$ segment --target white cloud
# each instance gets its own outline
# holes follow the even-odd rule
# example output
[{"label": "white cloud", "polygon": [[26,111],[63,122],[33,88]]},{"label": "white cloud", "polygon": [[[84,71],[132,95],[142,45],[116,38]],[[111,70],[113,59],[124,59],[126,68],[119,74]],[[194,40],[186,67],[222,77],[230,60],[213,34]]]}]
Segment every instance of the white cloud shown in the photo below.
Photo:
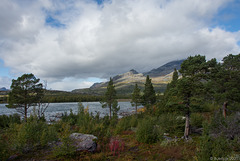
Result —
[{"label": "white cloud", "polygon": [[[70,91],[77,88],[87,88],[94,84],[95,83],[94,80],[96,80],[96,79],[93,79],[81,80],[74,78],[70,77],[72,78],[66,78],[60,81],[56,81],[48,83],[47,88],[50,89],[59,90],[63,90]],[[102,81],[106,81],[104,80],[98,79],[97,80],[100,81],[98,80]]]},{"label": "white cloud", "polygon": [[[175,0],[118,0],[106,1],[101,7],[92,1],[66,1],[40,0],[27,3],[28,1],[3,0],[0,5],[0,57],[11,70],[14,73],[28,73],[32,72],[42,79],[50,80],[52,88],[65,89],[85,87],[91,83],[69,83],[68,79],[74,82],[81,78],[96,77],[104,78],[117,74],[125,72],[133,68],[141,72],[156,68],[169,61],[188,57],[190,55],[203,54],[210,58],[215,57],[219,59],[230,53],[237,54],[240,50],[237,43],[240,39],[239,33],[229,32],[217,27],[212,29],[211,19],[216,15],[218,10],[226,4],[229,0],[181,0],[183,1]],[[46,24],[45,19],[50,16],[66,26],[62,28],[55,27]]]},{"label": "white cloud", "polygon": [[11,79],[8,77],[3,76],[5,77],[0,77],[0,88],[4,87],[9,89],[11,84]]}]

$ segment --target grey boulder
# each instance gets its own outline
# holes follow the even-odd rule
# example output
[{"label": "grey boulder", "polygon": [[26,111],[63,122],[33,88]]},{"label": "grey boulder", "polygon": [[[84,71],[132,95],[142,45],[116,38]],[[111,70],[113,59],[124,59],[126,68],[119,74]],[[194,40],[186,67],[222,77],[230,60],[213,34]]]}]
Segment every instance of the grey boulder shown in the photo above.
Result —
[{"label": "grey boulder", "polygon": [[69,136],[70,138],[73,142],[73,146],[76,147],[77,152],[78,151],[86,151],[84,150],[91,152],[92,152],[96,151],[97,147],[97,143],[95,142],[97,139],[97,137],[93,135],[87,134],[77,133],[73,133]]}]

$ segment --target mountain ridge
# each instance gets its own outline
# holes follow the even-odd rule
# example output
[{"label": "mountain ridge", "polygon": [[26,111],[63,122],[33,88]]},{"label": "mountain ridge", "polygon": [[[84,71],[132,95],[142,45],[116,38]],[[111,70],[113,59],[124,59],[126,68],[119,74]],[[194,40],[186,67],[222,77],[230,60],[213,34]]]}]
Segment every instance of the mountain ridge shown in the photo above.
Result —
[{"label": "mountain ridge", "polygon": [[[152,80],[153,85],[156,91],[159,92],[164,92],[168,83],[170,82],[172,78],[172,74],[174,70],[174,68],[179,69],[181,64],[184,60],[175,60],[177,61],[172,61],[165,64],[156,69],[152,69],[151,71],[143,73],[140,73],[133,69],[125,73],[116,75],[117,76],[112,77],[114,84],[118,94],[127,95],[131,94],[132,91],[136,83],[137,83],[140,88],[143,89],[146,78],[146,75],[149,75]],[[99,95],[103,94],[106,90],[108,84],[108,80],[107,82],[102,82],[94,83],[90,88],[80,89],[76,89],[71,92],[75,93],[88,94]]]},{"label": "mountain ridge", "polygon": [[10,91],[4,87],[2,87],[1,89],[0,87],[0,91]]},{"label": "mountain ridge", "polygon": [[154,77],[163,76],[168,74],[172,72],[174,69],[175,67],[178,71],[179,70],[181,65],[184,60],[184,59],[180,60],[177,60],[169,62],[161,66],[156,69],[152,69],[151,71],[143,73],[144,77],[145,76],[149,75],[149,77]]}]

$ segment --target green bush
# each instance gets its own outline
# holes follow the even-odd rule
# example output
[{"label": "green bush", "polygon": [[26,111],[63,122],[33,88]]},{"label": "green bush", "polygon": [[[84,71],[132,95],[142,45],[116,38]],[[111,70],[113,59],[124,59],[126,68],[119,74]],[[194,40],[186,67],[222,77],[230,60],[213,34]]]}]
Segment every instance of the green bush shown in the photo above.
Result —
[{"label": "green bush", "polygon": [[130,126],[133,127],[137,127],[138,123],[138,117],[135,115],[131,115],[130,122]]},{"label": "green bush", "polygon": [[114,128],[117,121],[118,121],[114,116],[110,121],[108,116],[106,116],[102,118],[101,119],[98,112],[95,117],[93,114],[89,114],[87,109],[89,108],[84,109],[84,107],[81,102],[80,104],[79,102],[78,108],[78,112],[79,113],[75,114],[71,111],[70,110],[70,114],[65,113],[63,117],[59,122],[54,125],[56,128],[57,129],[61,129],[61,126],[64,124],[68,124],[72,127],[75,132],[78,132],[88,134],[92,134],[98,137],[102,137],[106,136],[106,133],[109,137],[109,129],[110,127]]},{"label": "green bush", "polygon": [[6,160],[12,155],[11,152],[12,151],[9,151],[8,143],[7,140],[6,136],[2,135],[0,135],[0,160]]},{"label": "green bush", "polygon": [[212,141],[212,156],[215,157],[225,157],[230,154],[232,150],[231,149],[231,148],[227,139],[221,136],[220,137],[214,138]]},{"label": "green bush", "polygon": [[73,112],[71,108],[70,110],[70,114],[68,115],[66,111],[61,119],[63,122],[68,123],[71,125],[75,125],[77,123],[78,115],[73,114]]},{"label": "green bush", "polygon": [[8,143],[11,150],[21,153],[32,150],[36,147],[41,146],[45,146],[49,142],[53,141],[57,139],[57,132],[53,127],[49,126],[46,122],[40,121],[35,117],[31,116],[27,121],[21,124],[11,124],[9,128],[6,130],[5,134],[8,134]]},{"label": "green bush", "polygon": [[16,123],[20,124],[21,122],[20,115],[16,114],[14,114],[9,116],[5,115],[0,115],[0,128],[6,128],[10,126],[10,124]]},{"label": "green bush", "polygon": [[204,117],[199,113],[192,113],[190,118],[190,122],[191,126],[198,128],[201,128],[202,126],[203,120],[204,122]]},{"label": "green bush", "polygon": [[56,157],[61,157],[66,156],[70,157],[75,155],[76,149],[72,144],[72,142],[70,138],[69,137],[70,133],[71,135],[70,125],[67,123],[62,123],[60,128],[59,130],[59,134],[58,138],[60,139],[60,144],[55,146],[53,150],[53,156]]},{"label": "green bush", "polygon": [[232,149],[227,139],[223,137],[219,137],[215,138],[211,137],[208,135],[203,135],[201,139],[199,151],[197,155],[199,161],[203,161],[208,160],[211,158],[209,157],[214,157],[219,158],[229,156],[227,155],[231,154]]},{"label": "green bush", "polygon": [[156,126],[155,128],[154,120],[153,120],[150,118],[146,118],[142,120],[138,123],[136,134],[136,139],[140,142],[149,144],[157,142],[159,138],[158,132]]},{"label": "green bush", "polygon": [[[198,160],[202,161],[209,160],[210,157],[215,157],[217,158],[226,157],[235,153],[238,152],[239,148],[239,142],[238,137],[239,139],[239,132],[236,130],[239,130],[239,122],[237,121],[238,115],[234,115],[234,117],[229,117],[225,120],[220,114],[216,114],[212,119],[210,123],[206,122],[203,123],[204,131],[203,130],[203,135],[201,138],[199,149],[197,156]],[[232,137],[234,138],[236,139],[232,139]]]},{"label": "green bush", "polygon": [[137,127],[138,123],[138,120],[136,115],[130,115],[132,116],[128,116],[121,118],[116,126],[115,131],[114,130],[115,134],[119,134],[124,131],[131,129],[133,127]]},{"label": "green bush", "polygon": [[173,135],[182,136],[184,132],[185,122],[185,120],[180,115],[172,113],[167,113],[169,114],[162,114],[158,117],[157,124],[159,128],[161,135],[163,135],[163,133],[170,133],[168,134]]},{"label": "green bush", "polygon": [[131,129],[130,119],[132,119],[128,116],[129,117],[125,117],[121,118],[116,126],[114,133],[116,134],[120,134],[120,133],[129,129],[130,127]]}]

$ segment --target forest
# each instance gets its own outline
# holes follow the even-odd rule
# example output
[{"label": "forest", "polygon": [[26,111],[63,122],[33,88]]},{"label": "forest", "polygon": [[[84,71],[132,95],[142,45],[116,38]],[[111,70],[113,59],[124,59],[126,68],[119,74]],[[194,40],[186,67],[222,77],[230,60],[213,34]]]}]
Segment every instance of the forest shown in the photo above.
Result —
[{"label": "forest", "polygon": [[[28,118],[26,114],[29,107],[37,102],[39,108],[43,108],[44,91],[43,86],[33,74],[26,74],[16,80],[13,80],[9,97],[8,108],[17,108],[22,111],[24,119],[21,119],[20,115],[0,116],[0,160],[196,160],[200,161],[215,160],[240,160],[240,54],[236,55],[228,54],[219,63],[216,59],[206,60],[206,56],[198,55],[188,57],[181,65],[181,70],[174,70],[172,81],[168,84],[164,94],[159,97],[156,92],[151,82],[151,78],[147,76],[143,91],[136,84],[131,96],[131,102],[135,109],[135,113],[125,117],[119,118],[118,114],[119,108],[117,100],[117,93],[112,78],[110,78],[105,94],[100,97],[93,98],[101,101],[103,108],[109,109],[109,115],[100,118],[99,114],[94,115],[89,113],[87,108],[82,105],[80,100],[77,114],[70,112],[70,114],[65,113],[61,119],[50,124],[44,119],[44,113],[34,113]],[[94,140],[97,148],[90,152],[86,150],[77,150],[73,142],[69,136],[74,133],[91,134],[98,138]],[[53,98],[55,96],[49,96],[48,99]],[[140,109],[140,104],[145,107]],[[64,97],[58,97],[58,99],[64,99]],[[30,81],[31,87],[28,86]],[[25,94],[21,94],[24,90]]]}]

